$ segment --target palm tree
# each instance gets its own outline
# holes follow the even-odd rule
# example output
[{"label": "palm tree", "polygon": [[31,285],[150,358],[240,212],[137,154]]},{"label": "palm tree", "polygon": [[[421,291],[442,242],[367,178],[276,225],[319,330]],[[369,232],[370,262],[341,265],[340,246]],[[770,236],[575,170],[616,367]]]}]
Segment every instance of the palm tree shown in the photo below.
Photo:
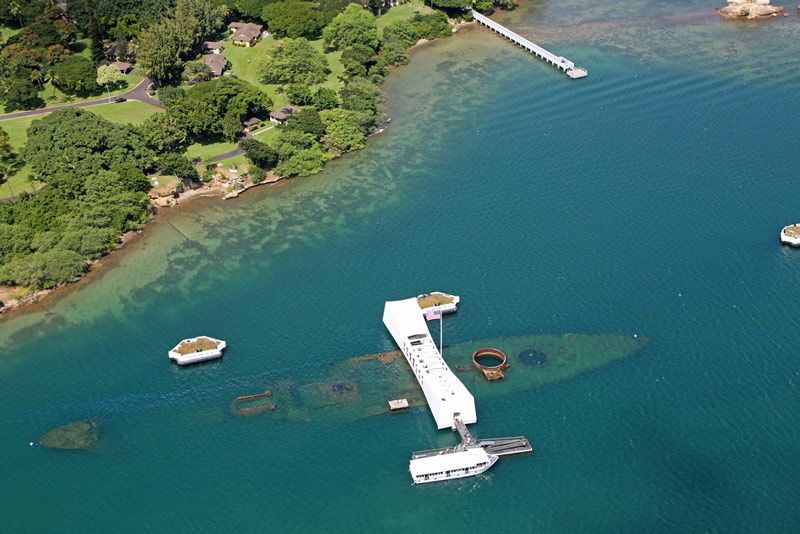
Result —
[{"label": "palm tree", "polygon": [[43,90],[42,82],[44,78],[40,70],[34,68],[31,70],[30,77],[30,81],[38,85],[40,91]]},{"label": "palm tree", "polygon": [[53,70],[48,70],[45,74],[44,78],[47,83],[51,83],[53,86],[53,94],[51,98],[51,101],[55,99],[56,89],[56,84],[59,80],[59,76],[51,71]]},{"label": "palm tree", "polygon": [[21,16],[22,10],[20,6],[16,1],[9,2],[9,11],[12,16],[16,16],[19,21],[20,27],[24,26],[23,20]]}]

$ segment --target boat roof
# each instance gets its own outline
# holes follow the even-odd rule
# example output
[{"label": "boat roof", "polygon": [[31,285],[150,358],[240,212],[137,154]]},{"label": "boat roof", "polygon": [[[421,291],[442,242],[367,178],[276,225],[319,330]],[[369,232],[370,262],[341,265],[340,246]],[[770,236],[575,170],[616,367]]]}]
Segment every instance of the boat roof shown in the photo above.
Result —
[{"label": "boat roof", "polygon": [[474,466],[480,463],[489,461],[489,457],[483,448],[475,448],[462,451],[449,453],[428,457],[410,460],[409,469],[413,477],[428,474],[437,473]]}]

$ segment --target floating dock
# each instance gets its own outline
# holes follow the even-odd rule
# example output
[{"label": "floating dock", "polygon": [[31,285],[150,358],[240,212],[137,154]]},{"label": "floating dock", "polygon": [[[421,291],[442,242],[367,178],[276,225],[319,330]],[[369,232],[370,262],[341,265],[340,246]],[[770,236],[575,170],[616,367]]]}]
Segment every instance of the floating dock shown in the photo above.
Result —
[{"label": "floating dock", "polygon": [[572,79],[576,79],[585,77],[589,74],[585,69],[577,68],[573,62],[563,57],[558,56],[510,30],[472,9],[472,13],[475,20],[509,40],[527,50],[538,58],[565,72]]}]

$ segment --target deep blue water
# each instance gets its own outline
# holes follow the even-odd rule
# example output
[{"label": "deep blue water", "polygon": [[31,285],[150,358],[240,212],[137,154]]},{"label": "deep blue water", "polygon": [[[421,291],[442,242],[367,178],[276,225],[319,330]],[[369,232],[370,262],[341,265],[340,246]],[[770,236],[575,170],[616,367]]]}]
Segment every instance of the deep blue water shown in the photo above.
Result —
[{"label": "deep blue water", "polygon": [[[393,124],[364,150],[331,164],[323,174],[248,194],[238,201],[204,200],[158,217],[131,250],[111,258],[111,266],[45,308],[0,322],[0,449],[3,459],[0,517],[7,530],[24,532],[147,531],[457,531],[486,529],[546,532],[794,532],[800,527],[798,437],[798,317],[800,252],[779,247],[778,231],[797,219],[798,46],[796,17],[747,25],[703,16],[676,24],[670,17],[710,9],[697,3],[629,2],[623,14],[576,2],[533,2],[499,19],[590,70],[588,79],[572,81],[483,29],[471,28],[419,50],[386,84]],[[526,434],[536,451],[530,456],[501,460],[486,476],[415,488],[406,469],[410,451],[456,443],[450,431],[437,431],[426,409],[341,423],[281,421],[266,414],[244,419],[232,416],[228,403],[288,377],[300,381],[316,378],[333,361],[394,348],[381,322],[383,302],[437,289],[462,295],[462,309],[445,320],[446,343],[529,333],[639,333],[653,341],[634,356],[554,385],[478,400],[477,436]],[[93,451],[69,453],[28,446],[49,429],[84,418],[100,418],[102,437]],[[226,338],[230,348],[222,362],[185,369],[169,364],[165,354],[179,339],[201,333]]]}]

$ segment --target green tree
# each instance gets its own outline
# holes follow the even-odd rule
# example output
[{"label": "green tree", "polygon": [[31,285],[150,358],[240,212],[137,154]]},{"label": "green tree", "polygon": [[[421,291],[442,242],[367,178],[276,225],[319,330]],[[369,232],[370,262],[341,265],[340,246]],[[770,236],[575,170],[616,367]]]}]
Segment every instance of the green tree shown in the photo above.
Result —
[{"label": "green tree", "polygon": [[324,163],[324,154],[322,150],[319,146],[314,146],[310,148],[300,150],[288,159],[280,162],[276,168],[276,172],[282,176],[290,176],[294,175],[305,176],[317,173],[322,170]]},{"label": "green tree", "polygon": [[279,37],[288,37],[292,38],[303,37],[314,39],[320,36],[325,21],[316,4],[299,0],[285,0],[278,2],[272,3],[263,8],[262,19],[267,23],[269,30]]},{"label": "green tree", "polygon": [[66,108],[57,110],[42,118],[33,121],[27,131],[28,140],[23,151],[23,157],[37,178],[45,182],[52,176],[64,171],[91,173],[128,164],[143,170],[151,167],[154,159],[154,153],[147,147],[134,126],[114,124],[86,110],[77,108]]},{"label": "green tree", "polygon": [[51,97],[51,101],[55,99],[57,82],[58,84],[60,77],[56,73],[51,70],[53,69],[48,69],[45,73],[44,78],[46,83],[52,84],[53,88],[53,93]]},{"label": "green tree", "polygon": [[315,140],[319,140],[326,132],[326,128],[321,119],[320,113],[313,109],[304,109],[291,115],[287,120],[286,125],[282,128],[296,130],[311,135]]},{"label": "green tree", "polygon": [[325,134],[322,138],[322,144],[326,151],[335,157],[347,152],[365,147],[366,134],[372,122],[370,115],[362,112],[339,109],[332,109],[320,112],[321,119],[325,126]]},{"label": "green tree", "polygon": [[9,90],[4,94],[5,106],[6,111],[10,112],[22,109],[35,109],[44,106],[44,101],[39,97],[37,88],[28,79],[15,79],[10,86]]},{"label": "green tree", "polygon": [[356,4],[349,4],[323,31],[323,40],[329,49],[339,50],[356,43],[364,45],[376,50],[379,44],[376,20],[373,14]]},{"label": "green tree", "polygon": [[0,268],[0,283],[8,285],[21,285],[39,290],[52,288],[59,284],[66,283],[81,276],[89,267],[79,253],[69,250],[52,250],[47,252],[39,252],[29,255],[23,256]]},{"label": "green tree", "polygon": [[379,106],[382,100],[382,94],[379,88],[363,78],[354,78],[349,81],[345,87],[341,89],[340,94],[343,109],[365,112],[375,116],[379,113]]},{"label": "green tree", "polygon": [[262,14],[264,7],[278,0],[236,0],[235,5],[237,11],[247,19],[256,20],[261,20]]},{"label": "green tree", "polygon": [[112,65],[105,65],[97,68],[96,84],[97,84],[106,88],[109,95],[109,102],[110,100],[110,86],[115,85],[121,80],[122,75],[118,68]]},{"label": "green tree", "polygon": [[270,146],[255,139],[246,139],[239,142],[239,146],[245,153],[246,158],[254,165],[262,169],[271,169],[278,163],[278,153]]},{"label": "green tree", "polygon": [[174,100],[186,97],[185,96],[185,92],[182,88],[173,86],[165,86],[158,89],[157,93],[157,97],[162,104],[166,105],[170,100]]},{"label": "green tree", "polygon": [[286,94],[290,103],[294,105],[298,105],[302,106],[310,104],[313,101],[314,95],[311,90],[311,88],[303,84],[290,84],[286,89]]},{"label": "green tree", "polygon": [[287,39],[274,50],[265,60],[262,66],[261,80],[266,83],[298,83],[315,84],[324,81],[328,72],[328,62],[324,55],[314,49],[305,38]]},{"label": "green tree", "polygon": [[184,32],[170,19],[166,19],[158,23],[152,25],[146,30],[142,31],[137,52],[137,63],[142,72],[157,85],[164,85],[178,78],[182,67],[181,54],[191,48],[191,43],[187,42]]},{"label": "green tree", "polygon": [[222,133],[220,117],[216,108],[212,102],[198,98],[187,97],[185,98],[169,101],[165,105],[167,115],[175,119],[191,138],[196,138],[200,136],[211,137],[218,136]]},{"label": "green tree", "polygon": [[138,127],[141,137],[150,148],[159,153],[166,153],[184,149],[188,141],[188,135],[185,129],[181,125],[178,119],[164,113],[157,113],[150,116]]},{"label": "green tree", "polygon": [[199,177],[197,171],[185,155],[176,153],[167,153],[159,157],[157,161],[157,167],[165,174],[172,174],[181,179],[195,180]]},{"label": "green tree", "polygon": [[343,49],[341,57],[341,62],[344,68],[345,74],[349,77],[363,77],[367,76],[369,69],[377,63],[379,59],[377,55],[373,49],[365,45],[355,43]]},{"label": "green tree", "polygon": [[85,0],[89,17],[87,31],[90,41],[91,59],[95,65],[99,65],[105,58],[103,46],[104,42],[99,20],[98,12],[95,0]]},{"label": "green tree", "polygon": [[471,6],[473,0],[431,0],[432,4],[440,8],[447,9],[463,9],[467,8]]},{"label": "green tree", "polygon": [[327,87],[319,87],[315,95],[314,104],[317,110],[320,111],[339,107],[340,103],[335,90]]},{"label": "green tree", "polygon": [[29,76],[29,80],[37,85],[40,91],[43,89],[42,83],[44,79],[42,72],[38,69],[32,69]]},{"label": "green tree", "polygon": [[125,26],[118,22],[115,31],[116,35],[116,39],[117,49],[116,48],[117,59],[120,61],[126,62],[130,59],[129,57],[128,42],[126,34]]},{"label": "green tree", "polygon": [[189,43],[190,50],[201,44],[205,37],[212,34],[221,28],[225,11],[222,6],[218,4],[213,0],[178,0],[172,17],[178,26],[182,28]]},{"label": "green tree", "polygon": [[191,83],[195,83],[205,79],[210,78],[212,74],[211,67],[201,60],[187,62],[184,66],[182,75],[182,79]]},{"label": "green tree", "polygon": [[54,82],[62,92],[83,95],[91,94],[98,91],[99,87],[97,83],[97,71],[93,63],[84,57],[80,56],[73,56],[66,60],[53,66],[50,70],[58,77],[58,81]]},{"label": "green tree", "polygon": [[237,109],[232,108],[227,110],[223,117],[221,126],[222,128],[222,135],[227,139],[231,141],[235,141],[239,133],[243,129],[242,120],[242,116]]}]

